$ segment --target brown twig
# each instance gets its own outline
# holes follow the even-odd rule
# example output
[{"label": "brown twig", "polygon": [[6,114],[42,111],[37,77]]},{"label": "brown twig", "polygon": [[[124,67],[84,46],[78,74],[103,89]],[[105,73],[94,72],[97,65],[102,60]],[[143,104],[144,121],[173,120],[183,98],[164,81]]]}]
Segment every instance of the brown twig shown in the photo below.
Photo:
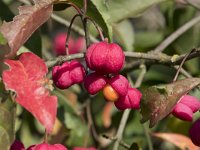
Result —
[{"label": "brown twig", "polygon": [[[125,141],[120,140],[119,142],[119,146],[120,145],[126,149],[130,149],[131,146],[124,142]],[[115,137],[111,137],[104,134],[101,136],[104,137],[106,139],[108,139],[112,141],[116,141],[116,138]]]},{"label": "brown twig", "polygon": [[100,28],[95,21],[91,18],[87,16],[86,18],[92,22],[99,34],[102,41],[104,41],[105,38],[104,37],[102,32]]},{"label": "brown twig", "polygon": [[74,22],[77,17],[81,17],[81,15],[79,14],[78,14],[74,15],[74,16],[71,20],[70,24],[68,28],[66,42],[64,43],[66,43],[65,47],[66,45],[66,55],[69,55],[69,47],[68,49],[69,45],[69,41],[70,37],[71,28]]},{"label": "brown twig", "polygon": [[84,0],[84,5],[83,3],[84,7],[84,13],[86,16],[87,10],[87,0]]},{"label": "brown twig", "polygon": [[82,15],[82,11],[81,10],[78,6],[73,3],[67,3],[70,5],[75,8],[79,15]]},{"label": "brown twig", "polygon": [[189,55],[196,49],[192,49],[189,53],[185,55],[180,65],[179,66],[175,76],[174,77],[173,81],[174,83],[177,79],[180,71],[187,58],[188,56],[189,58]]}]

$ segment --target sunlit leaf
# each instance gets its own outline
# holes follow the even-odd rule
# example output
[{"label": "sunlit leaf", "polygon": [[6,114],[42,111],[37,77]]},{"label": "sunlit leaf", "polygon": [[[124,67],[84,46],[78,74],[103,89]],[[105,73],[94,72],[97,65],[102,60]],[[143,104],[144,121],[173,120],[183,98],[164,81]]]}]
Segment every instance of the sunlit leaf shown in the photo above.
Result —
[{"label": "sunlit leaf", "polygon": [[5,63],[9,66],[9,70],[5,70],[3,73],[2,78],[7,90],[11,90],[15,92],[16,94],[16,102],[23,106],[25,108],[30,112],[32,113],[34,117],[38,119],[43,126],[50,132],[52,129],[55,121],[57,109],[57,97],[55,96],[50,96],[50,94],[46,87],[49,87],[47,78],[45,78],[45,76],[48,70],[43,60],[34,54],[29,52],[26,53],[23,53],[17,61],[13,60],[5,60]]},{"label": "sunlit leaf", "polygon": [[126,20],[123,21],[117,24],[113,24],[113,28],[114,36],[118,43],[122,45],[125,49],[126,50],[131,51],[133,50],[134,40],[134,30],[132,25],[130,21]]},{"label": "sunlit leaf", "polygon": [[164,0],[131,0],[101,0],[106,2],[104,6],[108,8],[106,9],[109,10],[110,18],[110,22],[117,22],[124,19],[131,17],[134,17],[140,13],[145,12],[143,11],[153,5],[163,1],[166,1]]},{"label": "sunlit leaf", "polygon": [[199,150],[199,147],[195,146],[192,142],[191,139],[183,135],[174,133],[152,133],[152,135],[158,138],[162,138],[161,139],[169,142],[175,145],[181,149],[182,150],[187,150],[185,149],[192,150]]},{"label": "sunlit leaf", "polygon": [[169,114],[171,114],[170,113],[177,102],[183,95],[187,94],[190,90],[194,88],[200,84],[200,78],[186,78],[188,79],[179,80],[175,82],[168,84],[153,86],[143,90],[143,96],[141,106],[141,110],[142,118],[141,122],[145,122],[148,120],[150,120],[150,127],[153,127],[157,122],[161,120]]}]

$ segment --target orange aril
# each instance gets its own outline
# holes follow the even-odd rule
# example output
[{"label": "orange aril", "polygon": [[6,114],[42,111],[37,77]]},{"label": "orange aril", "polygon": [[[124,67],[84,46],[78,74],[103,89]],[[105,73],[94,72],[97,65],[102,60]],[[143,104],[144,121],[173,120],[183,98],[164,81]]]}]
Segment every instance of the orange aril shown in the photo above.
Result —
[{"label": "orange aril", "polygon": [[113,87],[108,84],[106,84],[106,85],[103,89],[103,94],[106,100],[114,102],[118,100],[119,96],[117,92],[112,88]]}]

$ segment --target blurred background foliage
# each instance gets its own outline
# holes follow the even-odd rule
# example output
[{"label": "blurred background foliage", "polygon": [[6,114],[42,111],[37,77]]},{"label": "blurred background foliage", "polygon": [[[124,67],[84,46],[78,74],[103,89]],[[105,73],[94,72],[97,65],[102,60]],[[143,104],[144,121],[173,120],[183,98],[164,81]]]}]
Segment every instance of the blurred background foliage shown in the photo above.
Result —
[{"label": "blurred background foliage", "polygon": [[[102,28],[105,35],[122,46],[125,51],[147,52],[154,49],[160,43],[169,35],[178,29],[179,27],[199,14],[198,9],[190,5],[183,0],[97,0],[89,0],[88,14],[92,16]],[[112,141],[101,136],[105,134],[112,137],[115,134],[121,119],[122,113],[110,104],[105,101],[101,93],[92,97],[87,94],[82,85],[75,85],[66,90],[54,89],[53,94],[58,95],[59,103],[57,119],[53,134],[49,138],[50,143],[63,143],[69,147],[80,146],[99,146],[103,149],[112,149]],[[54,38],[57,34],[62,32],[67,33],[67,27],[54,19],[51,19],[37,30],[20,50],[20,52],[27,51],[31,51],[46,60],[51,59],[56,57],[53,47],[53,42]],[[31,114],[17,104],[17,117],[15,126],[16,138],[21,140],[27,146],[32,144],[41,142],[44,130],[42,126],[35,120]],[[182,35],[165,49],[164,53],[171,55],[177,54],[178,55],[187,53],[193,48],[198,48],[200,44],[200,24],[197,24]],[[123,137],[123,141],[128,144],[138,143],[142,149],[148,149],[144,129],[140,122],[140,115],[138,111],[131,111]],[[159,64],[148,67],[143,81],[141,86],[148,86],[163,83],[168,83],[172,81],[176,71],[173,67]],[[166,118],[158,123],[155,127],[149,130],[149,132],[170,132],[179,133],[187,136],[191,123],[182,121],[170,115]],[[0,25],[4,20],[10,21],[18,12],[18,6],[23,5],[23,1],[9,0],[0,0]],[[72,17],[76,13],[73,8],[66,6],[60,5],[55,7],[55,10],[62,10],[53,12],[69,23]],[[200,73],[199,58],[196,58],[185,63],[184,67],[192,76],[199,77]],[[152,137],[153,145],[155,149],[178,149],[177,147],[165,141]],[[93,119],[96,131],[99,135],[98,139],[100,143],[97,143],[95,135],[91,135],[91,124],[87,113],[89,104],[91,107],[90,114]],[[89,22],[89,30],[91,35],[99,39],[98,34],[93,25]],[[139,74],[139,69],[135,69],[130,72],[133,83]],[[73,25],[82,30],[82,23],[78,18]],[[81,36],[72,29],[71,36],[76,39]],[[200,98],[200,93],[197,89],[189,93]],[[83,5],[77,0],[71,0],[79,6]],[[134,59],[127,59],[127,63],[134,61]],[[200,7],[198,0],[194,5]],[[200,117],[197,113],[195,118]],[[51,78],[51,71],[48,76]],[[124,149],[121,145],[120,150]],[[90,103],[88,99],[92,99]]]}]

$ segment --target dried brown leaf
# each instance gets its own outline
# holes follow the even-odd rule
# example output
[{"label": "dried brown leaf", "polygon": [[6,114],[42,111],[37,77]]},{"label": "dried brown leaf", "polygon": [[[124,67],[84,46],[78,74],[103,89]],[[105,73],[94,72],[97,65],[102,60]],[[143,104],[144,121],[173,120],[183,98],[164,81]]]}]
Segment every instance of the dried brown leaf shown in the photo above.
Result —
[{"label": "dried brown leaf", "polygon": [[141,103],[141,110],[142,118],[141,122],[146,122],[144,121],[150,120],[150,125],[148,126],[152,127],[159,121],[161,120],[169,114],[170,114],[173,108],[177,102],[183,95],[187,94],[190,90],[194,88],[200,84],[200,78],[186,78],[188,79],[179,80],[175,82],[169,84],[154,86],[148,88],[144,90],[143,91],[143,97]]},{"label": "dried brown leaf", "polygon": [[195,146],[190,139],[191,138],[189,138],[185,136],[180,134],[170,133],[152,133],[152,135],[158,138],[160,138],[173,144],[180,148],[182,150],[187,150],[185,149],[192,150],[199,150],[199,147]]},{"label": "dried brown leaf", "polygon": [[40,26],[47,21],[51,14],[53,9],[53,2],[56,0],[34,0],[34,5],[32,6],[20,6],[19,9],[19,15],[15,16],[11,22],[4,22],[0,28],[0,31],[7,40],[8,41],[8,45],[0,45],[0,59],[7,58],[9,58],[15,55],[18,50],[27,40],[33,33]]}]

